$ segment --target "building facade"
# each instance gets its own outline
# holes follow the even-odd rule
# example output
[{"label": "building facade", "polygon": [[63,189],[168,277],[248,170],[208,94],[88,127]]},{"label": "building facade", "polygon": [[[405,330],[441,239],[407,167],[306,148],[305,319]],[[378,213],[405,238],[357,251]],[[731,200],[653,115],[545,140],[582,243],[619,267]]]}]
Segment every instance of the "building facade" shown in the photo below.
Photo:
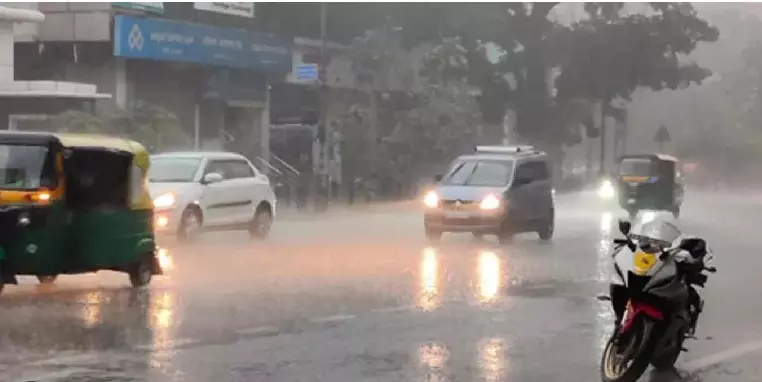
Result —
[{"label": "building facade", "polygon": [[[59,3],[13,3],[13,6],[39,10],[46,17],[40,24],[16,24],[16,79],[24,80],[72,81],[96,85],[100,93],[111,94],[111,99],[96,102],[96,109],[102,110],[141,101],[161,106],[176,115],[194,145],[182,148],[223,149],[241,152],[257,163],[269,162],[271,143],[290,164],[297,165],[305,155],[309,157],[307,168],[314,169],[315,146],[308,134],[301,144],[287,139],[271,140],[271,133],[278,136],[278,127],[286,125],[312,129],[318,124],[319,100],[317,81],[298,77],[297,73],[303,65],[320,63],[321,43],[315,40],[270,35],[254,30],[255,3],[160,3],[149,2],[107,3],[63,2]],[[327,42],[325,52],[327,56],[326,82],[330,89],[330,98],[340,104],[357,96],[359,84],[349,54],[349,47]],[[419,90],[422,81],[417,74],[424,49],[400,53],[390,73],[383,78],[373,78],[370,85],[385,92],[402,93]],[[342,113],[336,108],[329,108],[329,114]]]},{"label": "building facade", "polygon": [[223,148],[240,152],[252,158],[260,157],[267,161],[269,154],[269,88],[272,83],[283,81],[292,68],[293,40],[253,31],[193,21],[211,14],[220,16],[206,16],[223,25],[237,25],[228,19],[253,17],[253,3],[26,3],[25,7],[35,7],[46,15],[46,19],[34,29],[20,25],[16,46],[16,76],[20,79],[28,78],[75,81],[97,84],[99,91],[112,94],[112,101],[98,103],[97,108],[125,106],[136,100],[162,106],[177,116],[186,132],[192,139],[194,148]]}]

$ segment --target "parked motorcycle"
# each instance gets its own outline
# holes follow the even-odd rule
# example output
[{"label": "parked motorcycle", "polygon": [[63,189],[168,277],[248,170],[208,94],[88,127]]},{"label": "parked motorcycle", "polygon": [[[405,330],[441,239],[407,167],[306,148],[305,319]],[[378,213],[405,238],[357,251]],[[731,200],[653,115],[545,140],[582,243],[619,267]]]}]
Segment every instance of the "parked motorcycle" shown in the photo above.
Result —
[{"label": "parked motorcycle", "polygon": [[697,321],[704,303],[693,286],[704,287],[708,277],[705,272],[716,273],[716,268],[708,265],[713,259],[704,239],[684,235],[673,223],[664,218],[651,219],[636,219],[634,226],[628,221],[619,221],[619,228],[625,239],[615,239],[612,257],[615,272],[608,295],[597,297],[602,301],[610,301],[615,312],[616,322],[614,330],[603,351],[600,367],[602,382],[636,382],[650,364],[658,371],[671,370],[683,349],[685,339],[694,337]]}]

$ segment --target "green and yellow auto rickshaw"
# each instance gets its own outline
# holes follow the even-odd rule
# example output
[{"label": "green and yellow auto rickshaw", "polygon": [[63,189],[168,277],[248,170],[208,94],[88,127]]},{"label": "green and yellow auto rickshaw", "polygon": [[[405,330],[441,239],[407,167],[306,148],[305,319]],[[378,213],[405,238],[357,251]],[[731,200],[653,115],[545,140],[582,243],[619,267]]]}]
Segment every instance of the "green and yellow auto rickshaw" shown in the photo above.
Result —
[{"label": "green and yellow auto rickshaw", "polygon": [[642,155],[629,155],[621,157],[617,178],[620,206],[628,211],[632,219],[641,210],[659,210],[672,212],[675,217],[679,217],[684,195],[684,182],[680,162],[674,157],[663,154],[644,154]]},{"label": "green and yellow auto rickshaw", "polygon": [[18,275],[35,275],[41,283],[52,283],[58,275],[87,273],[103,270],[121,271],[128,274],[131,284],[136,287],[148,285],[153,275],[163,274],[160,258],[165,254],[155,246],[152,202],[146,188],[146,175],[149,165],[149,153],[139,143],[125,139],[92,135],[0,131],[0,292],[5,284],[16,284]]}]

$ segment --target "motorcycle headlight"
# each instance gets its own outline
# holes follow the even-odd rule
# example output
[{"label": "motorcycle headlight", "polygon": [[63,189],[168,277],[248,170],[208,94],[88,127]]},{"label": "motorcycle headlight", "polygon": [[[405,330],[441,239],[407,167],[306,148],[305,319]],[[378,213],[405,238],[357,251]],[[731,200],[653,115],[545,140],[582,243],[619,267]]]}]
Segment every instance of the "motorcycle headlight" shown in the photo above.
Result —
[{"label": "motorcycle headlight", "polygon": [[436,192],[432,191],[429,191],[424,197],[423,202],[426,207],[432,208],[436,208],[439,204],[439,198]]},{"label": "motorcycle headlight", "polygon": [[485,210],[494,210],[499,208],[501,204],[500,200],[497,196],[493,194],[489,194],[483,198],[480,204],[480,209]]},{"label": "motorcycle headlight", "polygon": [[176,202],[176,197],[174,193],[166,193],[159,196],[153,200],[154,208],[171,208],[175,206]]}]

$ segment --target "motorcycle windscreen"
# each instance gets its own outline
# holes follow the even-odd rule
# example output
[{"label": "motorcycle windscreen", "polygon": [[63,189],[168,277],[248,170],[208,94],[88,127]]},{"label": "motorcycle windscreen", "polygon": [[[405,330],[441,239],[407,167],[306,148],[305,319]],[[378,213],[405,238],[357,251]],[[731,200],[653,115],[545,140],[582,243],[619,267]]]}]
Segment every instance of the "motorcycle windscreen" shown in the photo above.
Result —
[{"label": "motorcycle windscreen", "polygon": [[652,220],[638,220],[631,229],[630,234],[638,240],[648,240],[666,245],[669,245],[682,235],[682,233],[672,221],[669,214],[659,214]]}]

